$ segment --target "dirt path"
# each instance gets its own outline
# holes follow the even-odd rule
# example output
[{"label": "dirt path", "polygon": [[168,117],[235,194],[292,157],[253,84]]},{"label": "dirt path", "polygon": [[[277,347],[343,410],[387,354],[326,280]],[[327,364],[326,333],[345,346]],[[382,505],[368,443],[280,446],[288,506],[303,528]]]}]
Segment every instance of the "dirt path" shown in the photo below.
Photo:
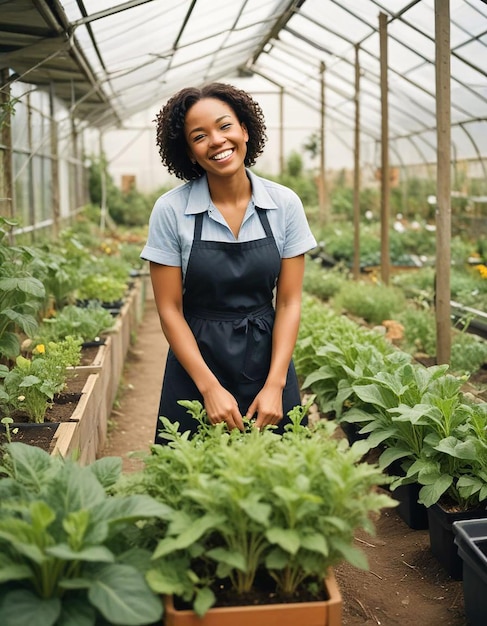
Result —
[{"label": "dirt path", "polygon": [[[357,533],[357,545],[367,553],[370,569],[366,572],[360,571],[345,563],[334,569],[343,597],[343,626],[465,626],[462,583],[451,579],[442,569],[430,552],[428,531],[411,530],[394,511],[385,511],[376,522],[377,536],[371,537],[363,533]],[[131,451],[147,451],[155,432],[157,411],[167,346],[161,331],[154,301],[148,299],[145,314],[137,333],[136,342],[129,353],[117,404],[112,413],[109,437],[103,455],[117,455],[123,458],[125,471],[131,471],[140,467],[140,461],[128,457]]]},{"label": "dirt path", "polygon": [[124,470],[131,471],[140,467],[140,461],[128,456],[131,452],[142,451],[146,452],[153,441],[156,427],[156,420],[164,367],[168,346],[162,333],[159,320],[153,299],[147,299],[145,306],[145,314],[137,332],[136,343],[130,347],[124,370],[123,380],[120,385],[115,405],[110,418],[108,440],[102,454],[104,456],[113,455],[122,457]]}]

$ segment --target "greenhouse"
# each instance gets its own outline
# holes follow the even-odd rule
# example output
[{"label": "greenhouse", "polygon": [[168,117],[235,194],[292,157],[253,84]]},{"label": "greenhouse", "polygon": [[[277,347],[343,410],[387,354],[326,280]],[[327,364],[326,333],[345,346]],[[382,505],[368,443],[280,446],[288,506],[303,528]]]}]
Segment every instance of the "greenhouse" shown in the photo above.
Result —
[{"label": "greenhouse", "polygon": [[475,0],[0,0],[0,624],[4,626],[177,625],[332,626],[487,623],[487,31],[487,1]]}]

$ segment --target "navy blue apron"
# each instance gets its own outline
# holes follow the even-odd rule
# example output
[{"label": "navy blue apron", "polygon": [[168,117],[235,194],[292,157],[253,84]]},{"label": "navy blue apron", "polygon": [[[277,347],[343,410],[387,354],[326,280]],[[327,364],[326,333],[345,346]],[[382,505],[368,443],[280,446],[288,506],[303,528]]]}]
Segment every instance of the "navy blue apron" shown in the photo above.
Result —
[{"label": "navy blue apron", "polygon": [[[193,241],[184,283],[183,308],[185,318],[195,337],[204,360],[219,381],[236,398],[242,417],[246,414],[248,408],[264,384],[270,367],[273,328],[275,313],[272,303],[273,292],[280,269],[281,259],[265,211],[257,208],[257,212],[266,235],[263,239],[239,243],[201,240],[203,213],[196,215]],[[203,404],[203,397],[192,380],[177,360],[173,352],[168,351],[158,415],[180,423],[180,431],[196,431],[197,423],[177,401],[182,400],[198,400]],[[283,418],[279,425],[279,433],[288,420],[287,413],[295,406],[301,404],[298,380],[291,360],[283,393]],[[155,442],[164,443],[157,436],[158,423]]]}]

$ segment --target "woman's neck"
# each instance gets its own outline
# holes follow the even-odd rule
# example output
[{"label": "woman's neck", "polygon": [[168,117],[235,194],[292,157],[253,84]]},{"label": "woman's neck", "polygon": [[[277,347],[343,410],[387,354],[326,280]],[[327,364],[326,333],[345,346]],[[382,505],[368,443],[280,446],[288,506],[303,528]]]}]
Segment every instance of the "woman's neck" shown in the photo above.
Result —
[{"label": "woman's neck", "polygon": [[208,176],[208,184],[211,199],[216,206],[220,204],[227,205],[240,205],[245,201],[245,206],[247,205],[252,193],[250,180],[247,176],[246,171],[243,170],[233,176],[225,177],[212,177]]}]

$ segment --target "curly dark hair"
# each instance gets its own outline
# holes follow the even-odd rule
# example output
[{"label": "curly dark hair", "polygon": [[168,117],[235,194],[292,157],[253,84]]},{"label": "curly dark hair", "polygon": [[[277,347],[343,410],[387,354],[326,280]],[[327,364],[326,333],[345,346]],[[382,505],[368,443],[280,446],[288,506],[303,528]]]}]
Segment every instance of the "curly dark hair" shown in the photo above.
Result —
[{"label": "curly dark hair", "polygon": [[184,131],[185,117],[188,110],[198,101],[205,98],[213,98],[221,100],[230,106],[241,123],[245,124],[249,137],[247,145],[247,152],[244,163],[248,167],[252,166],[263,151],[267,138],[264,117],[261,107],[248,93],[231,85],[222,83],[212,83],[200,88],[192,87],[183,89],[171,97],[156,116],[157,128],[156,141],[162,161],[170,173],[183,180],[194,180],[203,176],[204,171],[199,164],[193,164],[188,155],[188,148]]}]

